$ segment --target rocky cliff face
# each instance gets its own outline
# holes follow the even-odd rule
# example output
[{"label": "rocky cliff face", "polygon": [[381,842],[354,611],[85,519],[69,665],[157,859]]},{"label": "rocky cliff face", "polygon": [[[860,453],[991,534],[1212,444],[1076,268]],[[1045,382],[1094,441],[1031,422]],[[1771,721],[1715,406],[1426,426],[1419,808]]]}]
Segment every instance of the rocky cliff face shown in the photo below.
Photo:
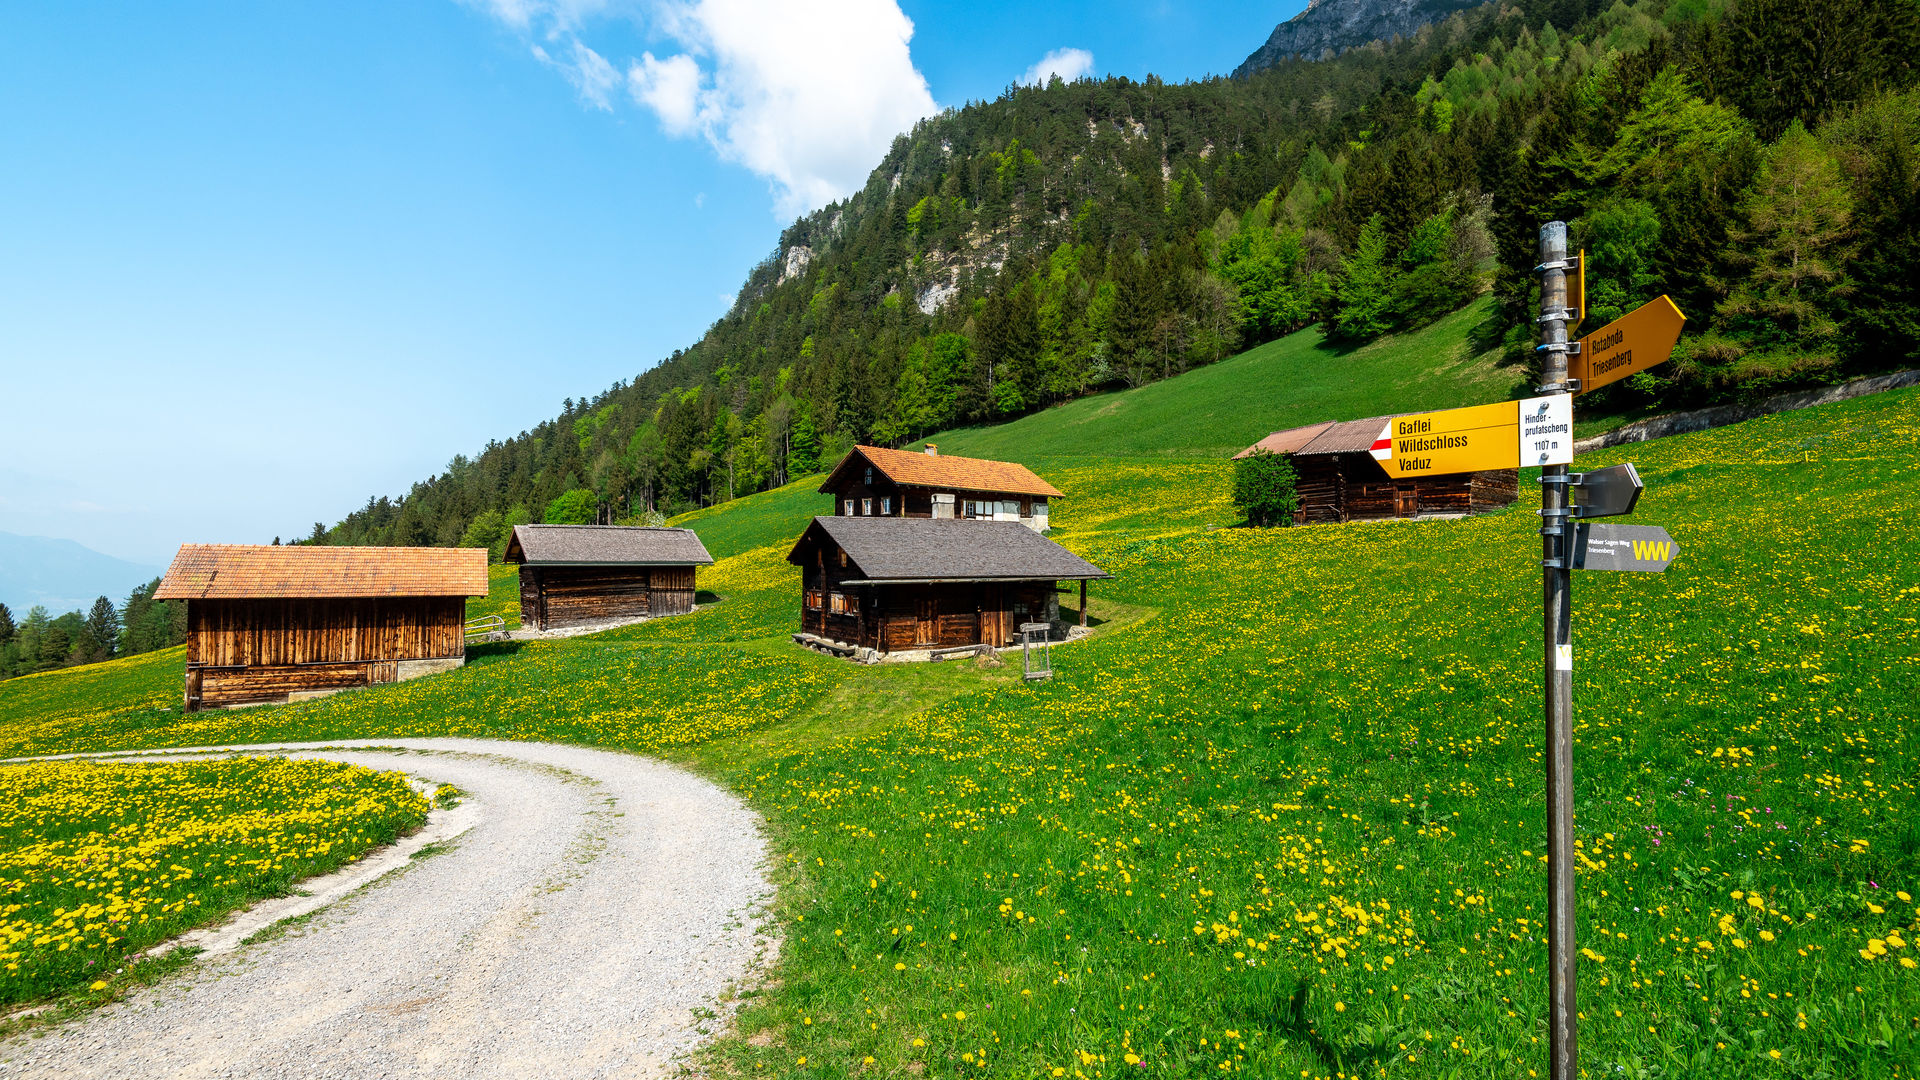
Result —
[{"label": "rocky cliff face", "polygon": [[1423,25],[1439,21],[1455,11],[1479,5],[1482,0],[1312,0],[1305,11],[1277,27],[1264,45],[1248,57],[1233,74],[1237,77],[1252,74],[1289,58],[1323,59],[1372,41],[1391,39],[1395,34],[1409,35]]}]

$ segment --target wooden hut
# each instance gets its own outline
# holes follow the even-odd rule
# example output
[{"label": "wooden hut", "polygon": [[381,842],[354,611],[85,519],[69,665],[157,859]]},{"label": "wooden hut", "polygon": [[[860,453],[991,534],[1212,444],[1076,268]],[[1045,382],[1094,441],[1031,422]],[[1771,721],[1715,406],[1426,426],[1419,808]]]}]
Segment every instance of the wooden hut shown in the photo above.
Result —
[{"label": "wooden hut", "polygon": [[155,598],[187,602],[186,706],[187,710],[297,700],[355,687],[394,682],[463,665],[465,599],[488,592],[486,551],[477,549],[224,545],[183,545],[156,591]]},{"label": "wooden hut", "polygon": [[1079,624],[1086,624],[1086,582],[1110,575],[1018,522],[822,516],[814,519],[787,558],[803,569],[802,631],[834,643],[881,652],[980,645],[1001,647],[1015,643],[1022,623],[1048,622],[1064,633],[1057,592],[1058,581],[1080,581]]},{"label": "wooden hut", "polygon": [[1294,524],[1467,515],[1505,507],[1517,499],[1517,469],[1510,469],[1398,479],[1390,477],[1369,452],[1390,418],[1384,416],[1342,423],[1322,423],[1275,433],[1234,456],[1239,459],[1261,450],[1290,455],[1297,474],[1300,505],[1294,517]]},{"label": "wooden hut", "polygon": [[522,525],[515,527],[504,554],[505,561],[520,564],[521,627],[542,630],[635,618],[685,614],[694,608],[696,567],[714,562],[695,533],[682,528],[587,525]]},{"label": "wooden hut", "polygon": [[1049,503],[1063,493],[1020,464],[993,460],[939,455],[936,445],[928,444],[924,453],[858,445],[845,456],[818,490],[834,497],[836,516],[974,519],[1018,522],[1043,533],[1049,526]]}]

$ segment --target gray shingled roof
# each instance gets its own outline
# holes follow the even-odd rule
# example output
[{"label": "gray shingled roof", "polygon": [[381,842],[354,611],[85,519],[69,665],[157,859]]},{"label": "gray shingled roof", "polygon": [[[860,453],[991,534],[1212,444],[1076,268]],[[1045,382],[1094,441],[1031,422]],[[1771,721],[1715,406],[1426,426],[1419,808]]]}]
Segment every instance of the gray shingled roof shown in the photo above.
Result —
[{"label": "gray shingled roof", "polygon": [[[865,579],[872,581],[979,580],[1072,580],[1110,577],[1104,571],[1018,522],[977,520],[886,517],[821,517],[814,518],[814,526],[824,531],[844,551]],[[809,537],[804,534],[788,560],[797,564],[805,561],[800,554]]]},{"label": "gray shingled roof", "polygon": [[714,561],[693,531],[681,528],[586,525],[533,525],[516,526],[505,553],[505,561],[532,564],[675,565],[710,564]]}]

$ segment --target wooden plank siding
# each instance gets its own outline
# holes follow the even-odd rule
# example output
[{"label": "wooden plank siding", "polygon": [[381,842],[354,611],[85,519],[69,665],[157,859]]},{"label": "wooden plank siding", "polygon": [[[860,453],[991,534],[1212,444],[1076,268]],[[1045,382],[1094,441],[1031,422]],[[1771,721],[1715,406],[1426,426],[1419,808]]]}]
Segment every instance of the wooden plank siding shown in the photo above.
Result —
[{"label": "wooden plank siding", "polygon": [[1308,524],[1482,513],[1511,504],[1517,497],[1517,470],[1498,470],[1407,479],[1389,478],[1367,454],[1321,454],[1294,456],[1300,505],[1294,517],[1295,524]]},{"label": "wooden plank siding", "polygon": [[[1058,619],[1057,582],[1029,581],[1003,583],[899,584],[842,585],[853,572],[822,554],[803,573],[801,629],[835,641],[885,652],[985,644],[998,648],[1017,643],[1020,623]],[[834,594],[847,598],[851,611],[834,612]],[[819,607],[809,606],[811,596],[818,596]]]},{"label": "wooden plank siding", "polygon": [[249,599],[188,601],[188,664],[216,667],[269,666],[384,660],[455,658],[464,656],[464,599],[460,597],[392,597],[345,599]]},{"label": "wooden plank siding", "polygon": [[521,622],[528,629],[546,630],[633,618],[691,613],[695,600],[695,571],[693,566],[527,566],[520,569]]},{"label": "wooden plank siding", "polygon": [[319,692],[395,682],[402,660],[464,660],[464,597],[189,599],[185,692],[187,709],[283,701],[292,693]]}]

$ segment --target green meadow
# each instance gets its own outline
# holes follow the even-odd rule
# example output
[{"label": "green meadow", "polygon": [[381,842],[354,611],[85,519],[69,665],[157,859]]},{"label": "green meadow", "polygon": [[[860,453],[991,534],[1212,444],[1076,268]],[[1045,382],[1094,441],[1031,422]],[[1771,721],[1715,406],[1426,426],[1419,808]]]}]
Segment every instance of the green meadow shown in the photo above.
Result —
[{"label": "green meadow", "polygon": [[[1269,404],[1207,370],[984,432],[942,435],[942,448],[1032,461],[1059,487],[1055,538],[1116,575],[1093,586],[1095,637],[1054,651],[1055,678],[1039,685],[970,664],[856,666],[795,648],[799,579],[783,556],[808,515],[827,509],[813,479],[685,517],[719,561],[700,575],[700,611],[584,638],[480,647],[462,671],[288,706],[182,715],[179,651],[0,684],[0,752],[11,754],[272,739],[444,735],[564,740],[665,755],[724,783],[766,816],[779,851],[781,956],[763,986],[741,987],[735,1028],[707,1053],[710,1072],[746,1076],[1526,1076],[1545,1067],[1544,843],[1537,517],[1523,504],[1476,519],[1257,530],[1236,527],[1223,451],[1295,422],[1500,396],[1508,376],[1492,368],[1449,401],[1357,389],[1322,406]],[[1920,1054],[1920,836],[1913,723],[1920,692],[1920,392],[1905,390],[1583,457],[1576,469],[1633,460],[1649,486],[1634,520],[1669,527],[1683,551],[1665,575],[1581,573],[1575,582],[1582,1052],[1588,1074],[1639,1077],[1912,1077]],[[475,612],[504,613],[514,590],[507,570]],[[1375,363],[1308,350],[1287,364]]]},{"label": "green meadow", "polygon": [[927,438],[947,453],[1021,461],[1082,455],[1217,458],[1230,455],[1273,431],[1325,421],[1462,406],[1506,399],[1523,387],[1525,372],[1501,365],[1499,347],[1481,349],[1475,342],[1494,310],[1491,298],[1483,298],[1419,331],[1385,336],[1358,348],[1341,348],[1327,342],[1319,329],[1309,328],[1175,378],[1124,391],[1081,398],[1002,425],[948,431]]}]

